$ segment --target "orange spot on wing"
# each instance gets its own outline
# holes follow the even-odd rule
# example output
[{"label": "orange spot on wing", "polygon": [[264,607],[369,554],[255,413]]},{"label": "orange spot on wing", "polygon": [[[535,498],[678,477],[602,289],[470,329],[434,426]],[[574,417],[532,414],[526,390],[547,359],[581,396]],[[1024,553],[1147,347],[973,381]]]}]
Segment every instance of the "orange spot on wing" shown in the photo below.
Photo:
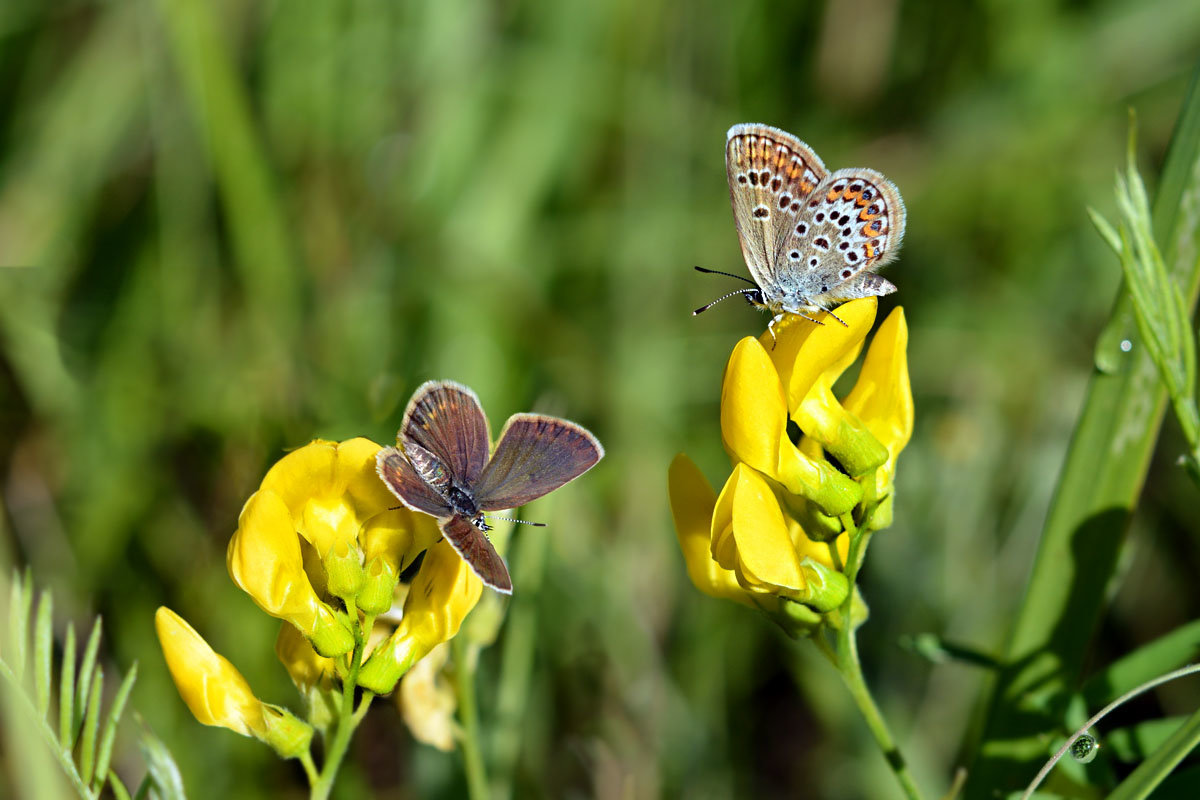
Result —
[{"label": "orange spot on wing", "polygon": [[875,248],[868,242],[865,246],[866,259],[871,259],[875,257]]}]

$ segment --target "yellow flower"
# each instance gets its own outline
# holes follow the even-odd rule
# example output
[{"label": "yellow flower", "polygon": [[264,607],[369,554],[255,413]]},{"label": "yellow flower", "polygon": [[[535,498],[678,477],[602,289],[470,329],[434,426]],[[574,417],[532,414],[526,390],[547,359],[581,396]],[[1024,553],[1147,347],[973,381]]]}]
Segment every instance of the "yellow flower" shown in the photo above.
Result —
[{"label": "yellow flower", "polygon": [[429,548],[404,602],[403,614],[396,629],[387,640],[375,648],[359,675],[359,685],[378,694],[390,692],[403,674],[438,645],[456,635],[463,620],[480,599],[483,584],[462,558],[443,540]]},{"label": "yellow flower", "polygon": [[201,636],[183,619],[166,607],[158,607],[155,617],[155,627],[169,670],[181,696],[198,721],[206,725],[223,727],[245,736],[252,736],[269,745],[283,758],[294,758],[309,750],[313,733],[313,728],[284,709],[263,702],[256,698],[245,679],[229,661],[215,652]]},{"label": "yellow flower", "polygon": [[454,749],[459,727],[455,721],[456,699],[453,687],[446,679],[444,671],[450,652],[449,643],[443,643],[438,645],[402,677],[396,695],[396,700],[405,722],[415,739],[443,751],[450,751]]},{"label": "yellow flower", "polygon": [[215,652],[201,636],[183,619],[166,607],[159,607],[155,615],[155,627],[169,670],[181,696],[198,721],[206,725],[225,727],[244,736],[260,736],[265,734],[264,704],[256,698],[245,679],[229,661]]},{"label": "yellow flower", "polygon": [[852,509],[862,496],[862,488],[827,462],[809,458],[790,442],[787,430],[788,412],[787,395],[776,368],[762,344],[750,336],[736,344],[726,369],[721,396],[721,428],[726,447],[734,459],[745,463],[783,485],[789,492],[811,498],[826,514],[839,515]]},{"label": "yellow flower", "polygon": [[396,506],[394,498],[376,475],[374,457],[380,445],[358,437],[341,443],[318,440],[285,456],[266,474],[258,491],[248,499],[227,552],[227,565],[232,578],[265,612],[294,624],[323,656],[334,657],[353,649],[352,634],[322,597],[326,591],[345,600],[363,598],[363,610],[373,614],[387,609],[399,572],[439,535],[432,519]]},{"label": "yellow flower", "polygon": [[[722,439],[735,464],[718,498],[688,458],[678,455],[669,470],[671,504],[677,533],[693,583],[707,594],[762,608],[777,620],[809,627],[843,603],[851,588],[843,572],[849,549],[849,511],[860,530],[878,530],[890,523],[892,482],[897,458],[912,433],[913,407],[906,360],[907,331],[899,308],[882,324],[869,349],[855,387],[842,403],[832,391],[837,378],[858,358],[877,313],[875,297],[848,302],[836,310],[844,325],[826,317],[823,326],[797,319],[776,327],[776,337],[745,338],[734,347],[723,380],[721,404]],[[861,619],[866,606],[856,601],[852,619]],[[789,420],[800,429],[795,435],[788,432]]]}]

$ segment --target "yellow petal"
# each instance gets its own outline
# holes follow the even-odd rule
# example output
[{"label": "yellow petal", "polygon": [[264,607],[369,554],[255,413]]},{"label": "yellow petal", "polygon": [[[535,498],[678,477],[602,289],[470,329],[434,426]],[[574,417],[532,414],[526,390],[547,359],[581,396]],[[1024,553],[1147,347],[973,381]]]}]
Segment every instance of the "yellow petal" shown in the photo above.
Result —
[{"label": "yellow petal", "polygon": [[265,736],[264,704],[255,697],[247,682],[228,660],[216,653],[192,627],[174,612],[165,607],[159,607],[155,615],[155,627],[169,670],[181,696],[197,720],[203,724],[224,727],[246,736]]},{"label": "yellow petal", "polygon": [[810,498],[828,514],[839,515],[853,508],[861,497],[861,487],[827,463],[810,459],[793,446],[787,434],[788,408],[783,388],[771,358],[757,340],[747,336],[736,345],[727,366],[722,387],[721,412],[722,435],[727,449],[734,457],[782,484],[790,492]]},{"label": "yellow petal", "polygon": [[713,559],[711,545],[712,540],[710,529],[716,497],[710,485],[698,468],[686,455],[679,453],[671,463],[668,476],[670,504],[679,543],[684,556],[689,576],[699,590],[711,596],[731,600],[753,607],[759,605],[739,584],[733,571],[722,567]]},{"label": "yellow petal", "polygon": [[264,478],[260,488],[274,493],[282,500],[297,523],[296,530],[313,545],[323,558],[337,541],[357,548],[357,537],[364,521],[396,505],[395,499],[379,479],[375,469],[375,455],[381,446],[363,437],[340,442],[317,440],[288,454],[273,466]]},{"label": "yellow petal", "polygon": [[846,326],[827,316],[821,318],[824,324],[820,325],[800,319],[777,332],[777,341],[773,345],[768,332],[759,340],[769,354],[786,394],[786,404],[790,410],[798,407],[818,377],[827,372],[840,374],[855,358],[874,322],[877,310],[877,298],[870,297],[853,300],[840,306],[835,311]]},{"label": "yellow petal", "polygon": [[284,501],[272,491],[260,490],[248,500],[239,518],[239,526],[231,540],[227,552],[227,567],[235,583],[250,595],[262,609],[273,616],[292,622],[326,657],[348,652],[353,647],[353,638],[332,612],[316,595],[305,571],[295,523]]},{"label": "yellow petal", "polygon": [[712,555],[722,567],[733,570],[748,588],[789,596],[804,588],[804,580],[786,520],[773,491],[762,475],[746,464],[738,463],[717,500],[712,523]]},{"label": "yellow petal", "polygon": [[876,474],[876,496],[882,498],[891,482],[897,457],[911,438],[914,421],[914,408],[907,361],[907,346],[908,334],[903,309],[898,306],[880,326],[869,348],[856,385],[844,401],[844,407],[863,421],[871,432],[889,451],[889,460]]}]

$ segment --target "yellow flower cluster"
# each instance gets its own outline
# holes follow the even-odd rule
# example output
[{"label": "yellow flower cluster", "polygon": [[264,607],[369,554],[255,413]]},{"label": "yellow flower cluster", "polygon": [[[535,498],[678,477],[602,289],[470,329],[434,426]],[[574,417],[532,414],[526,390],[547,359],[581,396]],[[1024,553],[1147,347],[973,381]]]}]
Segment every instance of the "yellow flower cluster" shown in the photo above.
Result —
[{"label": "yellow flower cluster", "polygon": [[721,396],[721,427],[724,444],[733,462],[733,470],[718,496],[687,455],[677,455],[669,471],[670,498],[676,530],[692,582],[703,592],[786,616],[797,629],[819,623],[821,614],[839,607],[851,591],[845,572],[850,529],[858,533],[883,529],[891,523],[893,480],[897,457],[912,435],[913,407],[906,356],[907,328],[899,307],[881,324],[869,348],[854,388],[840,402],[832,390],[837,379],[857,358],[876,317],[877,299],[872,297],[847,302],[836,310],[844,325],[826,317],[823,326],[795,318],[772,337],[746,338],[737,343],[726,367]]},{"label": "yellow flower cluster", "polygon": [[[453,637],[482,594],[482,582],[442,538],[435,519],[400,506],[376,473],[375,459],[381,445],[359,437],[340,443],[318,440],[285,456],[273,466],[245,505],[226,555],[230,576],[266,613],[285,621],[276,645],[277,655],[310,703],[310,718],[319,725],[323,715],[312,711],[317,701],[334,702],[336,685],[359,662],[355,685],[375,693],[389,693],[405,673],[434,648]],[[174,612],[160,607],[156,620],[160,642],[178,689],[199,721],[270,741],[263,709],[270,708],[256,699],[241,675]],[[423,551],[426,555],[407,593],[398,583],[400,574]],[[399,621],[379,633],[380,615],[390,611],[398,594],[404,597]],[[376,629],[369,642],[362,631]]]}]

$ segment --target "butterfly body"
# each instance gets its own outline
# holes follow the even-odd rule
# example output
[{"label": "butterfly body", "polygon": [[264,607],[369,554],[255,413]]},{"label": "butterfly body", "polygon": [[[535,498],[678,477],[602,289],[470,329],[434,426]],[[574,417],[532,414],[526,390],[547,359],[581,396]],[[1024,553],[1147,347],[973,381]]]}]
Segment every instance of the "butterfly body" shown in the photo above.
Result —
[{"label": "butterfly body", "polygon": [[573,422],[537,414],[515,414],[507,421],[494,451],[490,451],[490,435],[487,421],[477,397],[469,388],[450,381],[430,381],[419,387],[408,406],[397,439],[397,446],[382,448],[376,458],[378,474],[406,507],[436,517],[445,538],[486,584],[507,594],[513,589],[507,568],[485,534],[490,528],[483,513],[520,506],[546,494],[584,473],[603,457],[603,449],[593,435]]},{"label": "butterfly body", "polygon": [[756,288],[741,291],[750,303],[773,313],[772,326],[789,313],[815,321],[812,315],[847,300],[893,293],[897,287],[873,272],[896,257],[904,232],[905,208],[897,188],[880,173],[866,168],[843,169],[830,173],[812,149],[791,134],[771,126],[741,123],[727,133],[726,163],[733,213],[743,255]]}]

